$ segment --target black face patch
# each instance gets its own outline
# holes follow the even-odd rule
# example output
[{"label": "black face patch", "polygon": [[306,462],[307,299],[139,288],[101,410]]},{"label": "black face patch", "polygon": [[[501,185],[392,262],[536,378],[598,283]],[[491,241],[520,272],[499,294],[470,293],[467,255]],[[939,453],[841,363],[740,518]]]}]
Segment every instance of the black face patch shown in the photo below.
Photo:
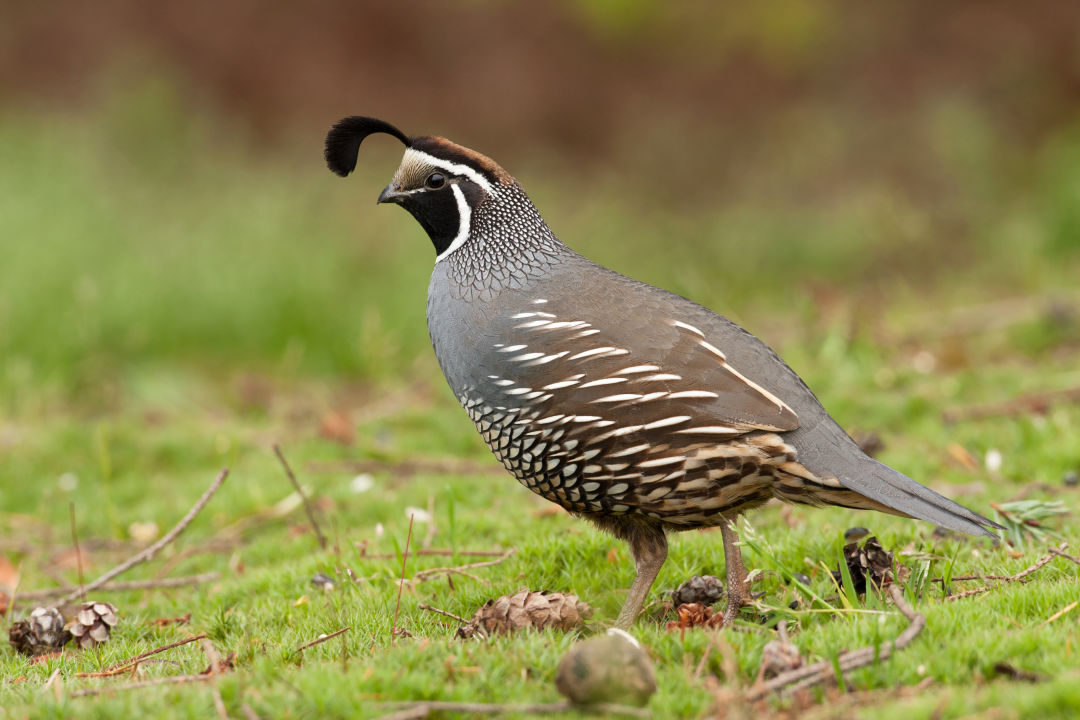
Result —
[{"label": "black face patch", "polygon": [[408,210],[428,234],[435,248],[437,255],[445,251],[457,235],[461,223],[457,201],[449,185],[440,189],[419,192],[402,198],[401,205]]},{"label": "black face patch", "polygon": [[475,209],[486,199],[486,193],[479,185],[462,178],[457,178],[452,182],[444,185],[438,189],[427,189],[403,196],[399,203],[410,212],[428,234],[436,251],[437,257],[447,250],[459,233],[462,224],[457,199],[453,187],[460,188],[471,217],[475,214]]}]

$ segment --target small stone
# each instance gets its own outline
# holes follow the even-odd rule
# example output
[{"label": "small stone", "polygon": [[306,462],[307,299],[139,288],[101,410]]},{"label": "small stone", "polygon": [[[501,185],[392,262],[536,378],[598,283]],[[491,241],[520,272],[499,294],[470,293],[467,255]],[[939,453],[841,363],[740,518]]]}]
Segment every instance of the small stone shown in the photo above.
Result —
[{"label": "small stone", "polygon": [[576,644],[560,661],[556,676],[556,684],[558,691],[576,704],[613,703],[642,707],[656,691],[657,685],[654,669],[647,653],[633,636],[621,630],[611,629],[606,635],[594,637]]},{"label": "small stone", "polygon": [[320,572],[315,574],[311,579],[311,584],[321,589],[325,592],[331,592],[335,590],[336,584],[332,578],[325,574]]},{"label": "small stone", "polygon": [[1080,473],[1074,470],[1066,472],[1063,478],[1063,484],[1068,487],[1075,487],[1080,485]]},{"label": "small stone", "polygon": [[851,543],[856,542],[870,535],[870,531],[866,528],[862,527],[854,527],[846,530],[844,534],[845,543]]}]

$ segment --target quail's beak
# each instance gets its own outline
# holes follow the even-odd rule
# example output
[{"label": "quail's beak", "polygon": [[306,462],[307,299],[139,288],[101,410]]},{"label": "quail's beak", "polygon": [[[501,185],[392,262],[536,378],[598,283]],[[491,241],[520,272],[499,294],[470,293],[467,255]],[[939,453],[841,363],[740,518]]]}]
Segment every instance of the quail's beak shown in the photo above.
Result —
[{"label": "quail's beak", "polygon": [[400,204],[402,199],[408,194],[395,191],[392,183],[384,187],[377,200],[377,204],[390,203]]}]

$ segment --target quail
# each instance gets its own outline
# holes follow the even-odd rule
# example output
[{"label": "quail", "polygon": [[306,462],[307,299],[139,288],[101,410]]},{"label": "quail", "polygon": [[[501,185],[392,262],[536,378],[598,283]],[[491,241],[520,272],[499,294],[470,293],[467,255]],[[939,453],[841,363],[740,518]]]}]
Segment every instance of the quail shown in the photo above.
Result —
[{"label": "quail", "polygon": [[996,524],[866,455],[829,415],[802,379],[759,339],[731,321],[683,297],[618,274],[574,252],[555,236],[516,180],[487,156],[434,135],[411,137],[383,120],[353,115],[333,125],[326,138],[325,158],[331,171],[344,177],[354,170],[361,141],[373,133],[387,133],[406,145],[400,166],[377,200],[406,208],[431,238],[436,254],[428,292],[427,322],[435,354],[449,385],[493,454],[522,485],[628,543],[637,574],[615,624],[623,629],[632,626],[667,555],[666,532],[719,525],[725,550],[728,603],[723,620],[730,622],[748,600],[746,574],[735,529],[736,516],[773,498],[796,503],[868,509],[924,520],[956,531],[993,537]]}]

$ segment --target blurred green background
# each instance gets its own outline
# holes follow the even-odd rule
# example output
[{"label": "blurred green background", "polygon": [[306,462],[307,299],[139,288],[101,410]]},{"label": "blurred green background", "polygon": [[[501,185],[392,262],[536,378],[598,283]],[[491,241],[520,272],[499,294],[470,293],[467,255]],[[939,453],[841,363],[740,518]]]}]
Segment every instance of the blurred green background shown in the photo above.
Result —
[{"label": "blurred green background", "polygon": [[574,248],[621,271],[685,294],[742,322],[783,351],[826,397],[833,396],[826,344],[837,332],[842,353],[864,341],[904,365],[917,356],[937,368],[991,366],[1053,356],[1064,366],[1077,357],[1080,251],[1080,14],[1068,0],[862,3],[789,0],[737,3],[590,0],[536,5],[480,0],[465,2],[287,4],[108,0],[98,3],[5,3],[0,6],[0,365],[0,460],[18,453],[18,422],[66,413],[107,414],[127,407],[267,409],[283,385],[326,382],[325,407],[347,407],[386,388],[417,383],[444,397],[424,325],[424,296],[433,250],[410,217],[372,202],[397,165],[400,147],[387,138],[365,144],[357,175],[343,182],[323,168],[320,146],[328,125],[347,113],[382,116],[411,133],[442,134],[492,155],[523,183],[558,234]]},{"label": "blurred green background", "polygon": [[[221,572],[220,582],[176,591],[109,593],[125,617],[110,646],[36,665],[12,652],[0,653],[0,704],[17,716],[209,716],[210,693],[188,687],[84,701],[62,691],[101,683],[75,677],[187,633],[207,631],[221,653],[238,652],[238,670],[220,683],[233,718],[248,701],[265,718],[381,715],[371,698],[558,699],[549,681],[572,636],[540,635],[466,648],[415,603],[422,599],[467,616],[488,599],[524,586],[577,592],[597,608],[597,627],[614,618],[631,573],[623,544],[557,512],[501,473],[446,387],[429,346],[424,301],[434,250],[408,214],[373,202],[398,165],[402,146],[386,136],[364,142],[356,174],[343,181],[325,169],[321,150],[328,126],[347,114],[377,115],[413,134],[441,134],[494,157],[523,184],[556,233],[576,250],[619,271],[683,294],[737,320],[781,352],[849,431],[875,431],[885,443],[879,458],[982,513],[1009,499],[1061,500],[1072,516],[1047,523],[1075,545],[1080,438],[1080,378],[1080,13],[1075,0],[767,0],[724,2],[650,0],[258,3],[253,0],[99,0],[93,3],[0,0],[0,595],[94,578],[170,527],[223,465],[233,474],[181,540],[131,578]],[[928,632],[902,661],[861,670],[852,688],[919,686],[909,704],[878,695],[872,717],[958,716],[1005,704],[1045,718],[1075,716],[1076,674],[1075,574],[1061,565],[961,606],[924,595]],[[1018,548],[967,545],[906,519],[838,509],[765,508],[750,519],[776,550],[748,553],[769,603],[787,604],[778,563],[810,572],[818,592],[831,595],[835,544],[847,526],[863,524],[931,576],[1015,572],[1034,560],[1049,535]],[[698,683],[712,640],[699,633],[669,634],[655,613],[637,625],[660,670],[657,716],[696,715],[731,696],[710,694],[721,652]],[[423,641],[394,644],[389,630],[412,516],[423,506],[433,511],[411,540],[457,549],[518,548],[507,564],[402,599],[401,621]],[[810,658],[883,640],[877,616],[839,618],[806,611],[797,640]],[[720,574],[723,554],[715,534],[688,532],[677,540],[651,599],[693,574]],[[281,443],[318,508],[332,546],[319,552],[275,458],[271,444]],[[739,678],[753,682],[767,634],[724,633],[738,651]],[[337,672],[334,643],[301,668],[293,648],[344,625],[352,626]],[[984,683],[998,659],[1057,679],[1041,685]],[[315,571],[335,576],[342,590],[330,596],[309,586]],[[193,614],[190,627],[149,628],[150,618]],[[195,645],[177,652],[191,673],[208,663]],[[454,680],[452,661],[486,669]],[[1060,400],[1016,403],[1015,397],[1046,392]],[[409,558],[409,572],[443,558]]]}]

